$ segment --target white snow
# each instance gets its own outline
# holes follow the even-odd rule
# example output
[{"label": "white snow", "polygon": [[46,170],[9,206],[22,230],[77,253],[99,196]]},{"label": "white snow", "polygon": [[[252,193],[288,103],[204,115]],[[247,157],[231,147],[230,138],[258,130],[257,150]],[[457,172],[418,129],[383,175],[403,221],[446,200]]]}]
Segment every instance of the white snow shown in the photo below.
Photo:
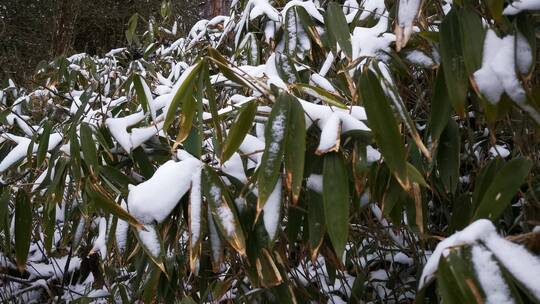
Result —
[{"label": "white snow", "polygon": [[201,228],[201,210],[202,206],[201,183],[201,169],[196,170],[192,177],[191,183],[190,206],[190,220],[191,246],[194,246],[197,242],[199,240]]},{"label": "white snow", "polygon": [[408,52],[406,56],[406,59],[412,63],[424,67],[428,68],[432,67],[436,64],[432,58],[428,56],[423,52],[418,50],[414,50],[409,52]]},{"label": "white snow", "polygon": [[107,250],[106,246],[107,240],[107,223],[105,218],[101,217],[99,220],[99,232],[97,237],[94,241],[93,246],[90,252],[90,254],[99,251],[100,253],[101,258],[104,259],[107,257]]},{"label": "white snow", "polygon": [[132,141],[131,134],[128,133],[127,128],[134,125],[138,123],[144,119],[144,113],[141,111],[124,117],[118,118],[108,118],[105,123],[112,135],[124,150],[129,153],[132,151],[133,147]]},{"label": "white snow", "polygon": [[281,198],[282,186],[282,182],[280,177],[278,180],[272,192],[263,207],[263,219],[265,228],[269,236],[269,238],[273,240],[276,236],[278,225],[280,221]]},{"label": "white snow", "polygon": [[222,164],[221,168],[223,172],[234,177],[244,184],[248,181],[241,158],[239,154],[235,152],[226,162]]},{"label": "white snow", "polygon": [[500,38],[497,35],[491,28],[487,32],[484,44],[484,52],[483,56],[482,67],[473,74],[479,91],[485,96],[488,101],[494,104],[497,104],[503,92],[506,92],[510,98],[519,103],[523,103],[526,99],[526,95],[524,90],[516,75],[515,48],[514,44],[515,40],[514,36],[510,35]]},{"label": "white snow", "polygon": [[[379,19],[377,24],[373,27],[368,28],[364,27],[356,27],[353,32],[351,39],[352,45],[352,59],[355,60],[362,57],[374,57],[385,61],[387,57],[386,53],[390,52],[390,44],[396,40],[396,35],[387,32],[388,22],[388,14],[386,11]],[[354,69],[350,71],[354,74]],[[362,65],[357,66],[359,69]]]},{"label": "white snow", "polygon": [[233,214],[230,208],[223,204],[216,208],[216,214],[219,219],[220,222],[223,226],[226,232],[229,237],[234,235],[235,231],[234,218]]},{"label": "white snow", "polygon": [[[0,163],[0,173],[3,172],[17,162],[26,157],[30,143],[31,143],[31,139],[7,133],[2,133],[0,137],[14,142],[18,145],[10,151],[2,160]],[[52,133],[49,137],[47,151],[54,149],[62,140],[62,135],[59,133]],[[32,153],[37,153],[38,148],[40,144],[34,143]]]},{"label": "white snow", "polygon": [[141,229],[137,229],[137,234],[139,238],[143,245],[154,258],[159,257],[161,250],[158,234],[156,230],[154,225],[145,225],[145,230]]},{"label": "white snow", "polygon": [[497,258],[510,273],[525,286],[528,290],[534,294],[536,298],[540,298],[540,285],[536,274],[540,272],[540,258],[526,250],[523,246],[510,242],[495,234],[490,237],[485,236],[484,240],[487,247]]},{"label": "white snow", "polygon": [[527,74],[532,66],[533,60],[533,55],[531,47],[528,41],[525,36],[521,33],[517,31],[516,40],[516,55],[517,65],[519,72],[523,74]]},{"label": "white snow", "polygon": [[421,0],[400,0],[398,7],[398,24],[395,31],[396,33],[396,47],[398,51],[405,46],[410,37],[413,32],[413,23],[418,13],[420,6]]},{"label": "white snow", "polygon": [[511,153],[508,148],[502,145],[494,145],[494,146],[490,148],[488,152],[491,157],[498,157],[507,158]]},{"label": "white snow", "polygon": [[521,12],[521,11],[530,10],[540,10],[540,2],[537,0],[515,0],[505,8],[503,12],[504,15],[515,15]]},{"label": "white snow", "polygon": [[341,129],[341,124],[340,113],[336,112],[331,115],[326,121],[322,129],[319,145],[317,149],[317,153],[321,154],[326,153],[331,151],[335,151],[339,150],[340,139]]},{"label": "white snow", "polygon": [[210,238],[212,253],[212,257],[214,262],[219,262],[222,254],[222,241],[218,233],[216,225],[214,220],[212,216],[210,208],[208,208],[208,230]]},{"label": "white snow", "polygon": [[[124,252],[126,246],[127,240],[127,236],[129,228],[129,224],[127,222],[123,220],[118,218],[115,233],[115,239],[117,246],[117,248],[121,251],[119,252]],[[123,199],[120,206],[125,210],[127,210],[127,205],[126,203]]]},{"label": "white snow", "polygon": [[[448,251],[457,246],[467,245],[476,246],[480,242],[485,245],[490,252],[501,262],[503,266],[535,295],[540,297],[540,286],[537,284],[536,273],[540,273],[540,259],[529,252],[522,246],[511,242],[503,238],[497,234],[495,227],[491,221],[485,219],[481,219],[474,222],[461,231],[457,232],[439,243],[425,265],[420,279],[419,288],[422,288],[426,283],[432,279],[437,269],[441,255],[446,255]],[[496,284],[497,281],[494,277],[489,281],[483,281],[487,284]],[[486,263],[484,255],[476,258],[482,263]],[[481,272],[480,276],[491,276],[493,273],[486,274]],[[491,269],[486,271],[492,272],[497,270]]]},{"label": "white snow", "polygon": [[311,174],[308,178],[306,182],[306,186],[310,189],[318,193],[322,193],[323,191],[323,176],[318,174]]},{"label": "white snow", "polygon": [[293,1],[288,1],[281,11],[282,17],[284,21],[286,14],[289,9],[290,8],[294,6],[300,6],[304,8],[308,14],[318,21],[322,23],[324,23],[324,18],[313,1],[307,0],[309,1],[305,1],[291,0]]},{"label": "white snow", "polygon": [[265,148],[265,146],[264,142],[260,140],[256,137],[252,135],[248,134],[247,134],[239,148],[239,149],[242,153],[246,155],[252,160],[258,164],[262,158],[262,154]]},{"label": "white snow", "polygon": [[317,73],[315,73],[310,76],[310,84],[316,85],[317,86],[331,93],[337,93],[336,89],[333,86],[326,78],[321,75]]},{"label": "white snow", "polygon": [[437,269],[441,255],[450,248],[460,245],[469,244],[473,244],[484,238],[492,235],[496,235],[496,231],[494,225],[488,220],[482,219],[474,222],[463,230],[452,235],[439,243],[425,265],[419,281],[419,289],[423,287],[433,276]]},{"label": "white snow", "polygon": [[515,303],[510,293],[509,287],[504,280],[499,266],[493,258],[493,254],[489,251],[478,245],[473,247],[471,251],[472,255],[472,260],[475,272],[477,277],[486,296],[486,304],[511,303]]},{"label": "white snow", "polygon": [[151,223],[154,221],[161,223],[171,212],[182,197],[190,188],[193,173],[200,169],[200,162],[196,159],[187,159],[179,162],[168,161],[158,168],[152,177],[147,181],[136,186],[130,185],[128,197],[128,209],[131,214],[143,223]]}]

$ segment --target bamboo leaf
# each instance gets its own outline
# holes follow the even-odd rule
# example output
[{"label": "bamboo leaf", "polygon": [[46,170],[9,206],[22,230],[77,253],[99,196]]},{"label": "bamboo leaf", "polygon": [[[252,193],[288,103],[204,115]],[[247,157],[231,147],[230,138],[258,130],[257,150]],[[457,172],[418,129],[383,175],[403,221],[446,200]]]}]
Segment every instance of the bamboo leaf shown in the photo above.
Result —
[{"label": "bamboo leaf", "polygon": [[483,47],[483,43],[479,43],[484,40],[485,32],[481,17],[476,14],[474,10],[465,8],[466,9],[459,9],[459,19],[461,34],[461,43],[465,67],[467,72],[467,76],[470,76],[481,67]]},{"label": "bamboo leaf", "polygon": [[360,90],[366,111],[369,124],[376,141],[388,166],[402,185],[406,188],[408,187],[406,157],[404,146],[395,118],[386,96],[382,89],[379,81],[373,72],[367,69],[362,74],[360,80]]},{"label": "bamboo leaf", "polygon": [[16,196],[15,203],[15,251],[17,267],[22,273],[26,268],[26,263],[30,246],[33,225],[32,220],[32,206],[27,193],[23,189],[19,189]]},{"label": "bamboo leaf", "polygon": [[127,222],[136,228],[141,228],[144,226],[136,219],[119,205],[113,201],[103,189],[98,185],[87,182],[85,189],[88,196],[96,205],[98,207],[110,213]]},{"label": "bamboo leaf", "polygon": [[152,99],[151,93],[149,88],[142,76],[138,74],[134,74],[136,75],[133,75],[133,83],[140,103],[144,111],[147,112],[152,112],[152,114],[152,118],[155,118],[155,113],[151,111],[151,107],[150,103]]},{"label": "bamboo leaf", "polygon": [[317,98],[326,103],[343,109],[347,109],[347,106],[345,104],[346,100],[331,93],[321,88],[313,86],[306,84],[300,83],[293,86],[297,88],[304,93],[315,98]]},{"label": "bamboo leaf", "polygon": [[468,87],[468,78],[465,67],[464,59],[462,51],[461,28],[457,8],[453,8],[444,19],[440,27],[440,47],[441,59],[448,95],[451,103],[456,112],[461,116],[464,116],[465,110],[466,95]]},{"label": "bamboo leaf", "polygon": [[77,133],[75,128],[74,128],[69,131],[70,156],[71,156],[70,162],[71,160],[71,171],[73,175],[77,181],[81,179],[82,175],[81,174],[81,150]]},{"label": "bamboo leaf", "polygon": [[161,237],[156,229],[155,225],[146,225],[145,229],[135,228],[135,234],[139,243],[147,255],[152,261],[162,272],[166,274],[165,267],[163,261],[163,243]]},{"label": "bamboo leaf", "polygon": [[451,105],[446,87],[446,81],[445,83],[443,68],[441,67],[438,72],[435,81],[435,85],[433,91],[430,115],[428,124],[431,136],[431,140],[435,143],[437,143],[448,122],[448,118],[451,112]]},{"label": "bamboo leaf", "polygon": [[497,220],[504,210],[511,202],[512,198],[516,193],[531,169],[532,165],[531,161],[522,157],[518,157],[504,164],[501,169],[497,172],[482,198],[474,215],[473,220],[481,218],[487,218],[491,220]]},{"label": "bamboo leaf", "polygon": [[81,146],[85,162],[89,167],[92,172],[98,169],[98,160],[96,148],[92,134],[93,133],[91,127],[86,123],[82,123],[80,128]]},{"label": "bamboo leaf", "polygon": [[324,206],[323,199],[320,194],[310,190],[307,194],[309,204],[308,207],[308,223],[309,243],[311,255],[311,259],[314,260],[316,259],[319,251],[319,249],[323,242],[326,231],[326,228],[324,212]]},{"label": "bamboo leaf", "polygon": [[454,194],[456,190],[459,179],[460,153],[461,141],[459,129],[458,125],[453,119],[449,118],[445,129],[440,138],[440,142],[437,149],[437,172],[447,192]]},{"label": "bamboo leaf", "polygon": [[218,67],[221,73],[228,79],[240,85],[247,87],[251,87],[248,82],[247,82],[242,78],[237,75],[237,72],[231,69],[227,60],[216,50],[212,48],[208,49],[209,56],[212,60]]},{"label": "bamboo leaf", "polygon": [[325,24],[332,39],[338,43],[341,49],[346,55],[350,59],[352,56],[352,52],[351,37],[346,19],[343,13],[342,9],[338,3],[334,2],[330,2],[328,5],[325,17]]},{"label": "bamboo leaf", "polygon": [[339,258],[342,256],[348,239],[350,199],[349,192],[349,184],[347,168],[343,159],[340,154],[334,153],[327,153],[324,158],[323,179],[323,196],[325,220],[328,233],[336,254]]},{"label": "bamboo leaf", "polygon": [[245,137],[248,133],[252,127],[253,121],[255,117],[257,110],[257,102],[251,102],[240,110],[228,133],[227,137],[224,142],[221,156],[220,161],[223,165],[238,149],[242,143]]},{"label": "bamboo leaf", "polygon": [[46,122],[41,135],[40,136],[39,144],[37,152],[36,161],[36,166],[38,167],[42,164],[45,159],[46,154],[48,150],[50,131],[51,133],[51,124],[48,122]]},{"label": "bamboo leaf", "polygon": [[[183,73],[188,73],[185,77],[181,77],[182,82],[175,93],[167,112],[166,117],[164,123],[163,130],[166,132],[174,120],[176,111],[180,105],[182,103],[193,98],[192,93],[196,78],[201,70],[204,61],[200,60],[190,69]],[[186,115],[186,113],[183,114]]]},{"label": "bamboo leaf", "polygon": [[287,134],[287,128],[291,104],[294,97],[281,92],[273,106],[265,130],[265,149],[262,156],[261,163],[258,174],[258,183],[259,197],[257,207],[257,214],[261,211],[263,207],[274,188],[278,179],[284,152],[284,145]]},{"label": "bamboo leaf", "polygon": [[204,195],[207,201],[215,223],[221,234],[233,248],[242,255],[245,255],[246,250],[244,233],[237,214],[236,208],[232,202],[227,191],[218,175],[212,168],[205,166],[202,172],[202,186]]},{"label": "bamboo leaf", "polygon": [[293,97],[289,100],[291,101],[289,119],[287,129],[287,136],[284,154],[286,174],[286,183],[288,190],[292,193],[293,204],[297,204],[304,175],[304,168],[306,148],[306,135],[305,116],[303,108],[297,99]]},{"label": "bamboo leaf", "polygon": [[437,275],[438,290],[444,302],[452,304],[467,303],[483,303],[483,292],[475,278],[470,260],[470,254],[464,256],[465,252],[464,249],[452,249],[448,255],[440,259]]}]

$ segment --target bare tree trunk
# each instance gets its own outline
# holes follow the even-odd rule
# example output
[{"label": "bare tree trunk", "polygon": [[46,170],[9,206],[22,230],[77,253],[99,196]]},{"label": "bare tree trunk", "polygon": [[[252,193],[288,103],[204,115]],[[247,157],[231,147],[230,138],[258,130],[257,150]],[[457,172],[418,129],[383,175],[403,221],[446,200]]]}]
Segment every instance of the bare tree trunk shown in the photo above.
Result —
[{"label": "bare tree trunk", "polygon": [[74,25],[78,15],[80,0],[57,0],[55,7],[56,17],[55,15],[53,38],[51,46],[51,55],[55,57],[67,53],[72,44],[74,29]]},{"label": "bare tree trunk", "polygon": [[207,18],[211,18],[219,15],[223,15],[227,14],[228,10],[229,10],[231,1],[229,0],[208,0],[207,3],[207,7],[205,17]]}]

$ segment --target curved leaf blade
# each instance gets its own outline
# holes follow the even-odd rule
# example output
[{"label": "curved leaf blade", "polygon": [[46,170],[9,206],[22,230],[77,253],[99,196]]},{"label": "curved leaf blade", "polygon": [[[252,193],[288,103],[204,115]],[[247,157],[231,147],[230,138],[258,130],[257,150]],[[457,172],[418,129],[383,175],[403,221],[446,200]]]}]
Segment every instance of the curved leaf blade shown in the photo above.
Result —
[{"label": "curved leaf blade", "polygon": [[237,116],[230,129],[224,142],[221,156],[220,161],[223,165],[238,149],[242,143],[245,137],[250,130],[257,111],[257,102],[251,102],[246,106],[242,108]]}]

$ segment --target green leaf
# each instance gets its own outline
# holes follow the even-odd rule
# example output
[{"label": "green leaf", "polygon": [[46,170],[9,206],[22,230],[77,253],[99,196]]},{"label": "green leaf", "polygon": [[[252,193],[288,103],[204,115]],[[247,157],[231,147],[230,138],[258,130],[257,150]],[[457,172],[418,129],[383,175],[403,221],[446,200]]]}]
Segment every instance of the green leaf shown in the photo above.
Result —
[{"label": "green leaf", "polygon": [[36,165],[38,167],[42,164],[45,159],[46,154],[48,150],[50,131],[51,133],[51,124],[48,122],[46,122],[44,127],[43,128],[43,132],[40,136],[39,144],[37,152]]},{"label": "green leaf", "polygon": [[352,51],[351,38],[348,25],[344,14],[341,7],[338,3],[334,2],[330,2],[328,5],[325,17],[325,24],[327,27],[332,40],[337,41],[341,49],[346,55],[350,60],[352,56]]},{"label": "green leaf", "polygon": [[303,31],[299,16],[296,12],[296,8],[292,7],[286,11],[285,16],[285,24],[283,28],[284,32],[285,52],[289,55],[296,56],[297,50],[298,47],[301,43],[300,39],[302,34],[306,34]]},{"label": "green leaf", "polygon": [[326,220],[324,214],[324,206],[323,199],[321,195],[311,190],[308,190],[307,195],[309,204],[308,205],[308,223],[309,243],[311,255],[311,259],[315,260],[318,254],[319,249],[323,242],[326,231],[326,226],[325,222]]},{"label": "green leaf", "polygon": [[96,148],[92,134],[92,130],[90,126],[86,123],[82,123],[80,129],[80,140],[82,148],[84,159],[86,163],[89,167],[92,172],[98,169],[98,160]]},{"label": "green leaf", "polygon": [[412,182],[424,187],[428,187],[428,185],[422,175],[415,166],[408,162],[407,163],[407,173],[408,179]]},{"label": "green leaf", "polygon": [[323,179],[323,196],[325,220],[328,233],[337,257],[342,257],[348,237],[349,221],[349,211],[350,207],[349,198],[349,183],[348,174],[344,159],[337,153],[327,153],[324,158]]},{"label": "green leaf", "polygon": [[55,226],[56,222],[56,204],[54,199],[49,199],[45,204],[43,209],[43,224],[44,244],[44,248],[47,253],[51,253],[53,243]]},{"label": "green leaf", "polygon": [[126,195],[128,191],[128,185],[136,183],[134,179],[126,175],[122,172],[116,168],[111,166],[104,166],[100,168],[100,176],[103,178],[108,180],[118,187]]},{"label": "green leaf", "polygon": [[407,176],[407,170],[405,148],[393,113],[386,96],[381,86],[379,81],[373,72],[366,68],[360,79],[360,91],[365,108],[369,124],[377,144],[388,166],[402,185],[408,185]]},{"label": "green leaf", "polygon": [[217,155],[222,155],[223,137],[222,130],[220,122],[220,119],[218,111],[218,103],[216,97],[216,93],[212,84],[209,76],[208,65],[205,65],[206,69],[205,69],[204,73],[206,77],[205,81],[206,89],[206,93],[208,100],[209,109],[211,114],[212,120],[212,126],[214,129],[215,138],[214,147]]},{"label": "green leaf", "polygon": [[6,253],[12,251],[10,250],[11,244],[10,226],[9,224],[10,220],[10,216],[9,212],[10,210],[9,206],[10,198],[10,190],[8,187],[4,187],[4,188],[0,190],[0,234],[2,237],[0,239],[4,242],[0,243],[0,247],[2,251]]},{"label": "green leaf", "polygon": [[155,170],[147,155],[142,147],[138,147],[132,151],[132,156],[137,166],[140,170],[142,175],[147,179],[151,178],[155,171]]},{"label": "green leaf", "polygon": [[480,218],[487,218],[491,220],[496,220],[510,203],[512,198],[516,193],[531,169],[532,165],[532,161],[521,157],[518,157],[504,164],[501,169],[497,172],[482,198],[474,215],[473,221]]},{"label": "green leaf", "polygon": [[16,196],[15,205],[15,250],[17,266],[22,273],[26,268],[26,263],[30,246],[32,231],[32,206],[27,193],[23,189],[19,189]]},{"label": "green leaf", "polygon": [[[203,74],[207,71],[206,65],[206,61],[201,61],[203,66],[198,69],[203,72],[198,74],[197,95],[196,100],[193,96],[193,91],[195,87],[193,84],[186,94],[186,96],[183,102],[181,115],[180,118],[180,125],[179,132],[176,139],[175,145],[184,142],[188,137],[190,135],[193,124],[193,120],[197,112],[200,112],[201,119],[202,121],[202,101],[204,86],[204,79]],[[203,144],[197,142],[196,146],[199,147]]]},{"label": "green leaf", "polygon": [[473,268],[470,262],[470,254],[464,257],[465,251],[464,249],[452,249],[448,255],[440,258],[437,274],[438,291],[443,301],[450,304],[473,303],[483,303],[484,296],[480,287],[474,276]]},{"label": "green leaf", "polygon": [[166,274],[165,267],[163,261],[163,253],[164,251],[163,246],[163,242],[157,230],[155,225],[146,225],[145,229],[135,228],[135,235],[139,243],[147,255],[151,260],[162,272]]},{"label": "green leaf", "polygon": [[246,248],[244,233],[237,214],[236,208],[232,202],[226,189],[218,175],[212,168],[205,166],[202,172],[202,187],[204,195],[207,201],[215,223],[221,234],[234,249],[243,256],[245,256]]},{"label": "green leaf", "polygon": [[315,98],[317,98],[326,103],[343,109],[347,109],[347,106],[345,104],[346,100],[331,93],[321,88],[301,83],[303,84],[295,84],[294,87],[297,88],[304,93]]},{"label": "green leaf", "polygon": [[449,98],[448,92],[446,88],[446,81],[445,83],[443,68],[441,67],[438,72],[435,81],[435,85],[433,91],[429,121],[428,123],[432,142],[437,143],[448,122],[448,117],[450,117],[452,107]]},{"label": "green leaf", "polygon": [[[174,119],[176,115],[176,111],[180,104],[186,101],[186,100],[194,102],[192,94],[196,78],[201,70],[204,61],[200,60],[189,70],[183,73],[188,73],[184,78],[183,74],[181,78],[183,80],[181,84],[176,91],[174,96],[168,109],[164,123],[163,131],[167,131]],[[185,112],[184,115],[188,115]],[[188,117],[184,118],[187,119]]]},{"label": "green leaf", "polygon": [[240,110],[228,133],[227,137],[224,142],[221,156],[220,161],[223,165],[238,149],[242,143],[245,137],[248,133],[252,127],[253,120],[257,111],[257,102],[251,102]]},{"label": "green leaf", "polygon": [[502,13],[504,4],[504,0],[485,0],[485,2],[490,12],[493,19],[499,23],[502,21]]},{"label": "green leaf", "polygon": [[294,62],[291,56],[281,53],[275,54],[275,64],[278,74],[282,80],[286,83],[293,83],[298,82],[300,78],[298,72],[295,67]]},{"label": "green leaf", "polygon": [[135,13],[130,18],[128,22],[128,27],[126,31],[125,30],[125,35],[129,45],[132,45],[133,43],[138,44],[138,40],[136,34],[136,32],[138,21],[139,14]]},{"label": "green leaf", "polygon": [[504,161],[498,158],[489,161],[480,171],[476,178],[474,191],[472,197],[475,208],[474,209],[478,207],[480,202],[481,202],[484,195],[491,184],[496,174],[501,168],[504,164]]},{"label": "green leaf", "polygon": [[[136,75],[133,75],[133,83],[140,103],[142,107],[145,112],[151,111],[150,104],[151,100],[150,102],[151,94],[149,88],[142,76],[138,74],[134,74]],[[154,116],[155,113],[151,115]]]},{"label": "green leaf", "polygon": [[375,70],[377,78],[380,79],[381,86],[388,97],[387,96],[387,100],[393,104],[393,109],[395,113],[401,120],[405,125],[416,145],[425,156],[431,161],[431,157],[430,153],[423,143],[417,130],[416,125],[408,111],[401,97],[398,89],[389,69],[389,67],[387,71],[390,76],[385,76],[385,73],[382,72],[380,64],[372,64],[371,67]]},{"label": "green leaf", "polygon": [[81,174],[81,147],[80,149],[79,141],[75,127],[69,131],[70,156],[71,156],[70,162],[71,160],[71,171],[76,181],[80,180],[82,175]]},{"label": "green leaf", "polygon": [[287,128],[287,134],[284,155],[286,174],[286,183],[288,190],[292,193],[293,204],[297,203],[302,185],[304,174],[304,169],[306,146],[306,135],[305,116],[303,108],[300,103],[296,98],[292,97],[290,100],[290,111]]},{"label": "green leaf", "polygon": [[127,222],[136,228],[142,228],[143,226],[141,223],[125,210],[122,207],[112,200],[102,187],[96,184],[87,181],[85,189],[87,194],[91,201],[95,203],[97,207],[101,208],[105,211],[110,213]]},{"label": "green leaf", "polygon": [[457,123],[452,118],[448,118],[448,122],[446,127],[440,138],[440,143],[438,143],[436,160],[437,162],[437,172],[447,192],[454,194],[457,188],[459,176],[461,141],[461,137]]},{"label": "green leaf", "polygon": [[263,207],[274,188],[278,179],[283,158],[284,152],[284,145],[287,134],[287,127],[289,118],[290,108],[294,98],[284,93],[280,93],[273,106],[265,130],[265,149],[263,153],[258,173],[258,183],[259,197],[257,207],[257,214],[261,211]]},{"label": "green leaf", "polygon": [[[457,8],[452,8],[443,21],[440,27],[440,47],[441,59],[448,95],[451,103],[456,112],[461,116],[465,116],[465,105],[468,86],[468,76],[465,67],[464,59],[462,51],[461,30]],[[478,40],[476,43],[480,44]]]},{"label": "green leaf", "polygon": [[250,88],[251,85],[241,77],[238,76],[236,71],[232,70],[229,66],[227,59],[221,55],[218,51],[212,48],[209,48],[208,51],[210,59],[217,65],[219,70],[226,78],[240,85]]},{"label": "green leaf", "polygon": [[475,13],[473,9],[466,8],[462,9],[459,9],[459,21],[461,28],[461,43],[464,62],[468,77],[481,67],[483,47],[483,43],[479,43],[484,40],[484,27],[481,19],[479,15]]}]

